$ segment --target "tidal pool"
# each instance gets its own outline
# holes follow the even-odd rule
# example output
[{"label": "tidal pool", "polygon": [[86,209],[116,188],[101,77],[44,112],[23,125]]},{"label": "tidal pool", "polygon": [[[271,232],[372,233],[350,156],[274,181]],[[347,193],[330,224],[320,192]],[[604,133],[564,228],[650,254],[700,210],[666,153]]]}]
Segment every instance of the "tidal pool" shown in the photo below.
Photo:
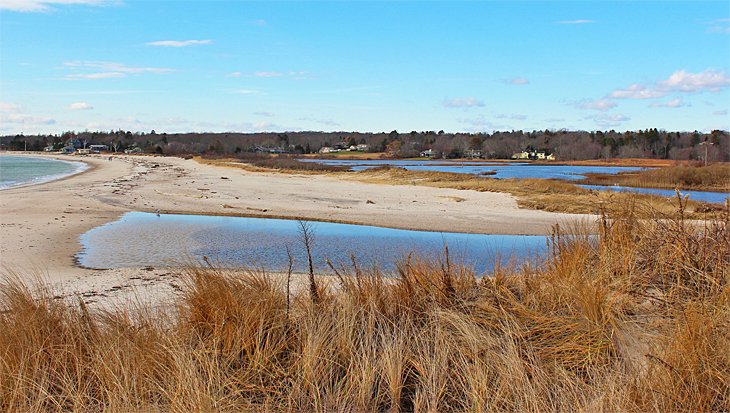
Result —
[{"label": "tidal pool", "polygon": [[[222,267],[254,267],[279,272],[288,268],[287,245],[295,258],[294,271],[306,272],[306,253],[297,220],[187,215],[157,215],[152,213],[130,212],[115,221],[88,231],[79,238],[84,249],[76,256],[81,266],[101,269],[154,266],[178,266],[201,263],[204,256],[214,265]],[[434,259],[444,252],[444,245],[448,245],[450,260],[470,265],[479,273],[490,271],[499,259],[503,264],[538,259],[547,251],[546,236],[534,236],[445,233],[402,230],[378,227],[320,222],[308,222],[314,235],[313,252],[315,268],[320,272],[331,272],[324,261],[329,258],[336,266],[343,265],[350,266],[352,254],[362,269],[375,265],[387,272],[393,271],[397,262],[413,252]]]}]

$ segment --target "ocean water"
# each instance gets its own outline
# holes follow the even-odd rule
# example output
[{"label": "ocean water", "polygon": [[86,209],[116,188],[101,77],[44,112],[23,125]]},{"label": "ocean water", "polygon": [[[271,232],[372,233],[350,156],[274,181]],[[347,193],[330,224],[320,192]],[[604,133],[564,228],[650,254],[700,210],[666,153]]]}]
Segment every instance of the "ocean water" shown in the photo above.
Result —
[{"label": "ocean water", "polygon": [[[262,268],[272,271],[284,271],[288,265],[287,245],[295,258],[294,269],[300,272],[306,271],[306,251],[302,242],[297,221],[276,219],[187,215],[173,215],[130,212],[113,222],[93,229],[79,237],[84,250],[76,256],[81,265],[94,268],[116,268],[153,266],[180,266],[188,264],[201,264],[204,256],[216,266],[232,268]],[[361,268],[369,268],[376,264],[388,273],[394,271],[397,263],[413,252],[432,258],[444,257],[444,245],[448,246],[450,262],[464,262],[480,273],[489,272],[497,262],[508,265],[512,259],[520,263],[527,259],[537,259],[546,251],[546,237],[483,234],[447,233],[402,230],[378,227],[321,222],[311,222],[314,264],[318,272],[331,272],[326,263],[327,258],[336,266],[350,267],[353,254]]]},{"label": "ocean water", "polygon": [[80,172],[88,168],[88,165],[82,162],[77,162],[45,158],[5,155],[0,156],[0,190],[13,187],[50,181]]}]

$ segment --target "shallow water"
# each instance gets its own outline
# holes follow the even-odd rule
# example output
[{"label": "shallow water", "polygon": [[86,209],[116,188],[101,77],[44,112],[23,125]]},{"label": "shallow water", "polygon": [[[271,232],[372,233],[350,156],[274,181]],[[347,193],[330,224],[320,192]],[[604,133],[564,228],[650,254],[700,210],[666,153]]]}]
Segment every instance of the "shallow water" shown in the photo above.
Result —
[{"label": "shallow water", "polygon": [[[201,262],[204,255],[218,267],[258,267],[274,271],[286,270],[287,264],[286,245],[290,247],[295,259],[295,271],[306,272],[306,251],[302,242],[297,221],[276,219],[185,215],[157,215],[149,213],[129,212],[117,221],[93,229],[82,235],[80,241],[84,248],[76,257],[81,265],[94,268],[114,268],[156,266],[177,266]],[[350,266],[350,256],[354,253],[360,267],[365,268],[377,263],[380,268],[387,271],[394,270],[396,262],[414,251],[429,257],[436,257],[443,252],[444,244],[448,245],[451,262],[464,262],[480,273],[491,270],[499,257],[504,264],[514,257],[520,262],[544,253],[546,246],[546,236],[493,235],[413,231],[367,226],[317,222],[311,222],[314,235],[313,253],[315,266],[319,272],[329,272],[324,259],[329,258],[334,264]]]},{"label": "shallow water", "polygon": [[17,186],[46,182],[64,177],[84,170],[88,167],[85,163],[45,158],[6,155],[0,156],[0,189],[4,189]]},{"label": "shallow water", "polygon": [[575,180],[583,179],[588,173],[616,174],[620,172],[641,170],[645,168],[634,167],[588,166],[550,165],[537,165],[520,162],[507,164],[482,162],[478,163],[452,163],[442,161],[382,160],[351,160],[329,159],[302,159],[299,161],[323,163],[327,165],[350,166],[352,170],[357,171],[385,165],[394,166],[416,171],[433,171],[459,173],[480,175],[485,172],[497,172],[490,178],[507,179],[513,178],[522,179],[529,178]]},{"label": "shallow water", "polygon": [[[675,191],[673,190],[650,188],[641,188],[621,186],[587,185],[578,185],[586,189],[603,190],[621,192],[632,192],[653,195],[661,197],[675,197],[676,195]],[[730,195],[729,193],[701,191],[682,190],[679,192],[683,195],[688,195],[689,199],[697,201],[722,204]]]}]

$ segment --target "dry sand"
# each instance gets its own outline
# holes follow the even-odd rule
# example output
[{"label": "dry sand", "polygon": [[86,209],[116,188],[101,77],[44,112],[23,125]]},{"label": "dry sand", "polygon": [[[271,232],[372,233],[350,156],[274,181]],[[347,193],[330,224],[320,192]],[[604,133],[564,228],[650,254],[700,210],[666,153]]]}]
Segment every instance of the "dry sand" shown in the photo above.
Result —
[{"label": "dry sand", "polygon": [[445,189],[416,186],[367,184],[318,175],[297,175],[251,172],[238,168],[200,164],[194,160],[166,157],[115,155],[110,162],[107,156],[57,156],[62,159],[83,161],[93,166],[88,171],[62,180],[0,191],[0,255],[4,273],[14,272],[23,278],[35,273],[68,291],[77,291],[86,301],[105,300],[128,295],[130,290],[143,297],[178,290],[178,281],[169,269],[144,269],[92,270],[77,267],[73,257],[81,249],[78,237],[90,229],[114,220],[127,211],[161,211],[165,213],[186,213],[296,218],[354,223],[406,229],[453,232],[512,234],[547,234],[552,224],[594,219],[590,216],[551,213],[518,208],[515,199],[508,194]]}]

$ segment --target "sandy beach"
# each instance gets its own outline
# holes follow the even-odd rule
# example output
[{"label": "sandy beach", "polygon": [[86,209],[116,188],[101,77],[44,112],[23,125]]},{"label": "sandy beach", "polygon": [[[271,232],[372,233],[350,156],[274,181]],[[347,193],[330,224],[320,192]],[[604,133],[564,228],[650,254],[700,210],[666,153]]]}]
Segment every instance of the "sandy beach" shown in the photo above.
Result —
[{"label": "sandy beach", "polygon": [[202,164],[192,160],[169,157],[116,155],[110,162],[107,156],[59,156],[63,159],[86,162],[92,167],[84,173],[51,182],[0,191],[0,250],[3,272],[17,274],[24,278],[38,275],[91,301],[122,296],[132,291],[143,296],[177,289],[176,280],[168,268],[93,270],[77,267],[73,256],[80,251],[79,236],[92,228],[114,220],[127,211],[138,211],[291,218],[352,223],[405,229],[454,232],[539,235],[548,233],[551,225],[592,219],[590,216],[551,213],[518,208],[515,199],[508,194],[444,189],[415,186],[367,184],[323,176],[251,172],[238,168]]}]

